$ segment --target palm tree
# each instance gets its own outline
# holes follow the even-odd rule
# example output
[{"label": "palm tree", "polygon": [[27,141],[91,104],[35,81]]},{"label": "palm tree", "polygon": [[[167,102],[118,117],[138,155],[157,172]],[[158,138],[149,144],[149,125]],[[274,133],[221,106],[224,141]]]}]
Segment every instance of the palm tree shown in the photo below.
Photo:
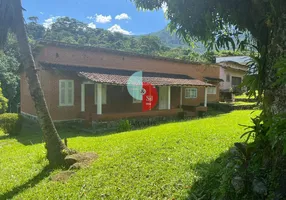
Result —
[{"label": "palm tree", "polygon": [[39,123],[43,133],[47,151],[47,158],[51,166],[64,165],[65,163],[64,159],[66,155],[74,153],[74,151],[68,149],[66,145],[62,142],[60,136],[59,136],[51,118],[43,93],[37,72],[35,62],[32,53],[31,48],[29,44],[23,15],[23,10],[21,0],[0,0],[0,44],[2,48],[7,40],[8,31],[11,30],[16,36],[18,43],[21,55],[21,62],[24,69],[29,86],[30,94],[34,102],[38,118]]}]

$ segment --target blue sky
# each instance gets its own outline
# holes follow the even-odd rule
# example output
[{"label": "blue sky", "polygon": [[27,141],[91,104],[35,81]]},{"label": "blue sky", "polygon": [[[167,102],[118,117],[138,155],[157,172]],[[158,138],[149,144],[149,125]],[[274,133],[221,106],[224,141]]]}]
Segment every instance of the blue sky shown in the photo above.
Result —
[{"label": "blue sky", "polygon": [[47,1],[37,0],[22,0],[23,6],[26,10],[25,17],[34,16],[39,17],[39,23],[49,26],[57,17],[64,16],[72,17],[89,24],[93,27],[108,29],[111,31],[115,31],[134,35],[146,34],[162,30],[168,23],[164,16],[164,13],[162,9],[155,11],[138,11],[134,4],[127,0],[51,0]]}]

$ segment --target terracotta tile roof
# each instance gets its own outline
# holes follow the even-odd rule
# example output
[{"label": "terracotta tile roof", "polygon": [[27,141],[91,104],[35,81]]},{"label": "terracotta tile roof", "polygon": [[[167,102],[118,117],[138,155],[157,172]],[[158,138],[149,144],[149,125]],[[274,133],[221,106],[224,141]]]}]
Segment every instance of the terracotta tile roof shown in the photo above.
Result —
[{"label": "terracotta tile roof", "polygon": [[208,77],[204,77],[204,80],[214,82],[224,82],[224,80],[219,78]]},{"label": "terracotta tile roof", "polygon": [[[189,78],[189,79],[172,78],[168,77],[145,77],[143,72],[143,82],[147,82],[150,83],[155,86],[210,86],[212,85],[199,80]],[[125,76],[116,74],[104,74],[96,73],[79,72],[80,75],[92,81],[100,83],[106,83],[118,85],[126,85],[129,78],[129,76]]]},{"label": "terracotta tile roof", "polygon": [[[41,66],[46,69],[54,69],[68,71],[74,71],[80,76],[86,79],[96,82],[100,83],[104,83],[116,85],[126,85],[129,78],[132,74],[137,71],[128,70],[114,69],[95,67],[76,66],[72,65],[63,65],[59,64],[49,63],[40,62]],[[148,82],[156,86],[212,86],[211,84],[192,78],[186,75],[178,74],[157,73],[153,72],[143,72],[143,81]]]}]

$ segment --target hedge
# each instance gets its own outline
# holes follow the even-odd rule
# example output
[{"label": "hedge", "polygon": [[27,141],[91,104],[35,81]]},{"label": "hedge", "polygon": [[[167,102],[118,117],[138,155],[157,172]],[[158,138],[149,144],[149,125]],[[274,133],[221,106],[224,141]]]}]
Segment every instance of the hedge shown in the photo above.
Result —
[{"label": "hedge", "polygon": [[10,136],[14,136],[19,134],[22,128],[22,123],[23,119],[21,115],[20,114],[12,113],[5,113],[0,115],[0,127],[4,132],[5,134],[9,134]]}]

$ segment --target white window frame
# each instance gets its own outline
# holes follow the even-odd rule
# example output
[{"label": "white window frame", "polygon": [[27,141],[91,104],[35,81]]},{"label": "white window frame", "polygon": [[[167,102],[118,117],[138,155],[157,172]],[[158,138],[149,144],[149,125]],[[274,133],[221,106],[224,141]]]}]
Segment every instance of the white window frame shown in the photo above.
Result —
[{"label": "white window frame", "polygon": [[[102,103],[103,105],[107,104],[107,86],[106,84],[102,84]],[[94,104],[97,105],[97,84],[94,84],[95,89],[94,92],[95,90],[94,95]]]},{"label": "white window frame", "polygon": [[[215,95],[217,92],[217,88],[214,86],[210,87],[208,87],[207,90],[207,94]],[[211,90],[210,91],[210,89],[211,89]]]},{"label": "white window frame", "polygon": [[[197,98],[198,94],[198,89],[196,88],[185,88],[185,98],[188,99],[193,98]],[[192,91],[195,91],[195,95],[192,96]],[[186,96],[189,94],[190,94],[190,96]]]},{"label": "white window frame", "polygon": [[[74,106],[74,80],[59,80],[59,106]],[[69,99],[68,94],[69,92],[67,91],[71,88],[68,88],[69,83],[72,83],[71,90],[72,92],[71,93],[72,95],[71,100],[73,102],[69,103],[68,100]],[[62,83],[65,83],[65,89],[64,87],[65,93],[65,100],[63,104],[62,102],[62,89],[61,87]]]}]

